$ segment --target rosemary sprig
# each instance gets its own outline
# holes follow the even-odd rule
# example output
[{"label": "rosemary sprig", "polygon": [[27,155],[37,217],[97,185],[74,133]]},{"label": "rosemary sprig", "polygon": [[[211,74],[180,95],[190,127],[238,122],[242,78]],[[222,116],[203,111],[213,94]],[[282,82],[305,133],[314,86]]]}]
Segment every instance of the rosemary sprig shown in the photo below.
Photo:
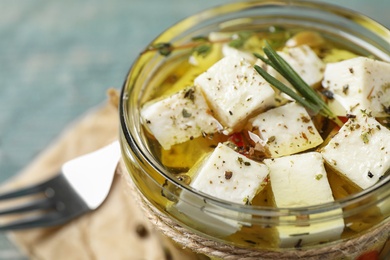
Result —
[{"label": "rosemary sprig", "polygon": [[335,116],[326,103],[313,88],[311,88],[287,62],[266,42],[265,46],[263,50],[267,57],[266,58],[258,54],[253,54],[258,58],[268,65],[274,68],[278,72],[293,86],[297,93],[275,78],[258,65],[255,65],[255,69],[265,80],[278,89],[291,97],[313,112],[318,113],[334,121],[338,126],[342,126],[343,124],[339,118]]},{"label": "rosemary sprig", "polygon": [[298,94],[281,82],[272,76],[263,69],[257,65],[255,65],[255,68],[258,73],[267,81],[272,85],[274,86],[291,97],[304,106],[308,108],[315,113],[319,113],[320,109],[317,105],[310,102]]},{"label": "rosemary sprig", "polygon": [[165,56],[169,56],[174,50],[187,49],[192,49],[193,53],[200,55],[205,56],[210,53],[213,43],[223,43],[230,42],[233,40],[230,38],[212,41],[206,37],[201,36],[197,36],[192,38],[190,42],[180,45],[176,46],[169,42],[161,42],[150,45],[145,50],[141,52],[141,55],[151,51],[157,51],[160,55]]},{"label": "rosemary sprig", "polygon": [[174,45],[169,42],[160,42],[149,45],[141,54],[153,51],[157,51],[160,55],[165,56],[169,56],[173,51],[183,49],[192,49],[192,52],[198,55],[205,56],[209,54],[212,48],[213,44],[223,43],[227,43],[231,47],[239,49],[243,47],[250,37],[256,33],[252,31],[244,31],[236,34],[233,34],[228,37],[212,40],[208,38],[210,37],[200,35],[198,36],[192,37],[190,42],[179,45]]}]

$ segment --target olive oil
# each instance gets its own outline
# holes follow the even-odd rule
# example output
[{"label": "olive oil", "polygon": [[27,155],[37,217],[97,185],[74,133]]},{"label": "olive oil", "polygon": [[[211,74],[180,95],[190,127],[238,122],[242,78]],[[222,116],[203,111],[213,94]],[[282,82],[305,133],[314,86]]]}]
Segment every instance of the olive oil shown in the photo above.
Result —
[{"label": "olive oil", "polygon": [[[171,175],[171,178],[175,178],[184,185],[188,185],[192,178],[191,169],[204,157],[213,150],[219,142],[232,141],[238,151],[247,155],[251,143],[246,129],[240,133],[243,138],[240,142],[234,142],[231,135],[225,135],[221,133],[196,138],[187,142],[175,145],[169,150],[164,150],[153,137],[144,128],[144,133],[149,146],[153,148],[154,156]],[[290,46],[305,44],[310,46],[324,62],[333,62],[351,58],[363,54],[356,53],[345,46],[332,42],[328,38],[317,33],[300,29],[292,29],[274,28],[267,31],[251,32],[242,43],[237,43],[238,49],[253,52],[261,52],[266,40],[276,49],[280,49],[287,45]],[[226,42],[214,42],[211,47],[211,52],[204,56],[188,53],[175,59],[175,64],[165,69],[160,81],[153,81],[154,92],[147,98],[150,100],[172,94],[193,84],[193,80],[223,56],[221,49]],[[251,247],[264,248],[277,247],[277,238],[273,226],[260,224],[244,225],[237,232],[223,239],[236,244]],[[170,214],[175,218],[183,219],[190,224],[192,216],[185,216],[175,210],[174,206],[179,197],[181,190],[169,181],[154,174],[155,182],[162,186],[162,190],[153,190],[149,195],[157,206]],[[374,206],[360,215],[345,219],[346,228],[341,236],[349,237],[378,223],[383,219],[380,209]],[[328,178],[332,189],[335,200],[342,199],[362,190],[349,181],[341,177],[338,173],[327,167]],[[328,119],[319,115],[313,115],[313,120],[325,143],[338,127]],[[274,207],[272,192],[269,184],[255,196],[251,205],[258,207]],[[322,86],[315,86],[319,92],[323,91]],[[144,179],[143,181],[139,181],[139,185],[147,185]],[[193,224],[201,229],[198,222]],[[285,100],[278,104],[284,104]]]}]

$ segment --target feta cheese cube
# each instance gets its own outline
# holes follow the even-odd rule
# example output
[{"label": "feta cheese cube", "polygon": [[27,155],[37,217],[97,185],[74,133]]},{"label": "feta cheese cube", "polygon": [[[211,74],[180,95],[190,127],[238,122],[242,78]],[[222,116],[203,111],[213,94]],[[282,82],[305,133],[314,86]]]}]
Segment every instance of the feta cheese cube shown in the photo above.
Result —
[{"label": "feta cheese cube", "polygon": [[252,64],[254,64],[256,61],[256,57],[251,53],[247,51],[240,50],[236,48],[232,47],[227,44],[224,44],[222,48],[222,52],[225,57],[228,56],[233,56],[245,59],[247,61]]},{"label": "feta cheese cube", "polygon": [[306,153],[264,160],[264,163],[269,167],[270,173],[270,181],[275,201],[277,207],[295,207],[310,206],[330,202],[334,200],[330,186],[328,182],[326,171],[323,164],[323,159],[320,153],[316,152],[310,152]]},{"label": "feta cheese cube", "polygon": [[[267,184],[268,171],[268,167],[261,163],[256,162],[238,153],[223,143],[219,143],[213,152],[201,162],[200,166],[192,168],[193,172],[189,174],[193,176],[190,186],[199,191],[219,199],[243,205],[250,204],[255,195]],[[250,216],[237,212],[221,212],[221,208],[211,203],[207,203],[203,198],[196,196],[185,190],[182,190],[179,201],[176,205],[176,209],[190,217],[202,222],[219,236],[226,236],[236,232],[240,229],[242,225]],[[242,221],[236,221],[231,219],[242,219]],[[232,213],[234,216],[227,215]]]},{"label": "feta cheese cube", "polygon": [[250,225],[251,215],[240,212],[229,211],[214,203],[214,202],[195,195],[187,190],[182,190],[181,192],[179,201],[167,209],[176,216],[185,219],[192,219],[192,222],[198,223],[197,228],[205,231],[209,234],[211,233],[217,237],[225,237],[233,234],[240,230],[243,225]]},{"label": "feta cheese cube", "polygon": [[141,117],[145,126],[147,127],[164,149],[169,149],[172,145],[184,142],[203,135],[217,132],[221,127],[218,121],[213,117],[204,97],[198,87],[191,87],[180,91],[164,99],[147,103],[141,110]]},{"label": "feta cheese cube", "polygon": [[[322,80],[325,67],[324,63],[309,46],[305,45],[301,45],[297,47],[288,48],[284,48],[283,51],[279,51],[277,52],[300,76],[308,85],[312,87],[316,87]],[[256,61],[257,65],[261,67],[266,71],[272,76],[285,85],[293,89],[292,85],[278,72],[272,67],[266,64],[260,59]],[[294,99],[277,89],[275,91],[278,98],[282,103],[285,99],[292,101]]]},{"label": "feta cheese cube", "polygon": [[[290,88],[295,91],[292,85],[277,71],[271,66],[266,64],[266,63],[259,59],[254,63],[257,65],[262,68],[269,74],[282,83],[286,86]],[[295,100],[288,95],[278,89],[274,87],[273,87],[275,92],[274,96],[275,100],[275,105],[278,106],[282,105],[289,101]]]},{"label": "feta cheese cube", "polygon": [[227,144],[220,143],[218,145],[209,157],[207,157],[200,167],[196,171],[195,175],[190,185],[192,187],[202,192],[227,201],[242,204],[246,204],[251,202],[253,198],[266,183],[266,178],[268,175],[268,168],[263,164],[252,160],[238,153],[231,148],[227,146]]},{"label": "feta cheese cube", "polygon": [[270,84],[263,79],[249,62],[239,57],[233,55],[225,57],[216,63],[205,72],[198,76],[195,80],[195,84],[201,88],[212,109],[215,116],[226,129],[227,134],[240,129],[245,125],[247,119],[254,114],[274,105],[274,91]]},{"label": "feta cheese cube", "polygon": [[358,57],[339,62],[327,64],[324,75],[323,86],[332,92],[334,98],[329,100],[329,105],[336,115],[344,116],[347,114],[355,114],[362,109],[367,109],[371,111],[373,116],[388,116],[390,105],[390,63],[375,60],[364,57]]},{"label": "feta cheese cube", "polygon": [[260,138],[266,142],[269,151],[272,157],[278,157],[292,154],[300,152],[317,146],[324,141],[318,132],[305,108],[295,102],[292,102],[285,105],[266,111],[251,119],[250,122],[258,134]]},{"label": "feta cheese cube", "polygon": [[[321,154],[317,152],[306,153],[265,160],[263,161],[269,167],[270,173],[269,177],[276,207],[285,208],[304,207],[322,204],[334,201],[331,188],[328,181]],[[344,227],[344,222],[342,216],[341,210],[333,210],[335,211],[324,213],[319,213],[301,216],[303,220],[307,220],[300,225],[299,224],[300,219],[289,216],[281,219],[284,220],[297,221],[297,226],[290,226],[280,225],[276,227],[280,240],[279,242],[281,247],[285,247],[294,246],[298,244],[305,245],[329,241],[340,237]],[[336,214],[339,218],[318,222],[310,223],[313,219],[326,217],[329,214]]]},{"label": "feta cheese cube", "polygon": [[365,189],[375,184],[379,179],[390,167],[390,130],[383,126],[372,117],[360,111],[356,118],[350,118],[338,132],[321,151],[324,158],[327,163],[338,172],[363,189]]},{"label": "feta cheese cube", "polygon": [[322,81],[324,73],[325,65],[322,61],[317,55],[309,46],[305,45],[300,45],[300,46],[289,48],[284,48],[283,51],[278,51],[278,53],[301,77],[308,85],[313,87],[317,85]]},{"label": "feta cheese cube", "polygon": [[314,245],[334,241],[340,238],[345,226],[343,218],[343,214],[341,209],[336,209],[323,213],[318,213],[310,215],[305,215],[293,217],[289,216],[281,217],[279,221],[297,221],[295,226],[289,225],[281,225],[276,228],[279,239],[279,245],[281,248],[292,247],[298,247],[310,245]]},{"label": "feta cheese cube", "polygon": [[[235,33],[230,35],[228,43],[224,43],[222,49],[222,54],[225,56],[229,56],[236,55],[245,59],[252,64],[256,63],[257,58],[255,57],[253,53],[262,53],[262,47],[264,43],[263,39],[257,35],[249,33],[248,34],[244,33]],[[227,40],[226,39],[220,39],[220,41]],[[209,38],[211,40],[210,35]]]}]

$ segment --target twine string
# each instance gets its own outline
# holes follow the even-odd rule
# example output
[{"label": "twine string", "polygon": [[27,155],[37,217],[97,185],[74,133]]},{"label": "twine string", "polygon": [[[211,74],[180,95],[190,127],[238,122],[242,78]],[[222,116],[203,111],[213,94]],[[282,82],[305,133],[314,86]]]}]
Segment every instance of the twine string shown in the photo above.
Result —
[{"label": "twine string", "polygon": [[145,198],[143,194],[137,190],[136,186],[122,162],[119,168],[120,173],[127,183],[126,187],[128,187],[130,194],[134,197],[148,219],[153,223],[156,228],[169,238],[184,248],[188,248],[194,252],[211,257],[230,260],[249,260],[256,259],[263,260],[286,259],[307,259],[311,260],[328,259],[352,259],[367,251],[373,250],[383,246],[390,237],[390,221],[381,226],[373,229],[363,235],[347,240],[342,243],[332,243],[323,247],[292,250],[286,251],[258,250],[251,248],[243,248],[231,245],[208,239],[197,234],[180,225],[164,214]]}]

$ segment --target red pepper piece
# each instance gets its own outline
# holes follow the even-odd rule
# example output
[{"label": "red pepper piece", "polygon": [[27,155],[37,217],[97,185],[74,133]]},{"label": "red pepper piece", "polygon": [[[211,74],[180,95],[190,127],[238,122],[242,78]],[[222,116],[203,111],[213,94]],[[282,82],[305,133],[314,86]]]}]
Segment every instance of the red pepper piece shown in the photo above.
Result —
[{"label": "red pepper piece", "polygon": [[228,141],[229,141],[233,143],[239,147],[244,147],[245,145],[245,141],[243,135],[240,133],[235,133],[231,135],[230,135],[228,139]]},{"label": "red pepper piece", "polygon": [[368,252],[366,252],[359,256],[356,260],[379,260],[379,255],[378,251],[374,250]]},{"label": "red pepper piece", "polygon": [[348,121],[349,117],[345,116],[338,116],[338,118],[343,122],[341,123],[345,123],[344,124]]}]

